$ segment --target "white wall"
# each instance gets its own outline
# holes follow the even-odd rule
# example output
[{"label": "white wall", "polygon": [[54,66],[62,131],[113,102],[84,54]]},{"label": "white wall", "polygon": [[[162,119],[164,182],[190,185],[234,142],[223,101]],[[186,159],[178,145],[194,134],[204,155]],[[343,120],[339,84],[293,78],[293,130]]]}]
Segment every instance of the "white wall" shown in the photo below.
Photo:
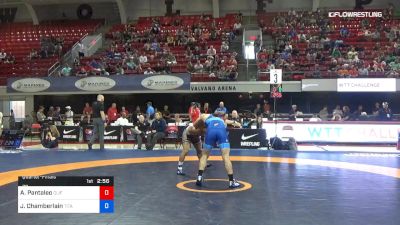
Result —
[{"label": "white wall", "polygon": [[32,18],[28,11],[26,6],[24,5],[18,5],[16,14],[15,19],[16,22],[32,22]]},{"label": "white wall", "polygon": [[[128,20],[134,20],[141,16],[161,16],[165,14],[165,0],[124,0],[125,3]],[[48,5],[34,6],[40,21],[47,20],[62,19],[62,12],[65,12],[68,18],[73,19],[77,19],[76,12],[79,3],[72,3],[70,4]],[[179,9],[183,15],[199,14],[203,13],[212,14],[212,0],[175,0],[173,7],[174,12]],[[223,16],[228,13],[235,13],[240,11],[245,15],[255,15],[256,7],[256,0],[220,0],[220,15]],[[94,11],[93,18],[105,18],[110,21],[119,21],[119,17],[118,8],[115,1],[110,0],[110,2],[90,3]],[[267,3],[266,11],[286,11],[292,8],[305,10],[312,9],[312,4],[313,0],[273,0],[273,3]],[[320,0],[320,8],[353,8],[355,4],[355,0]],[[400,9],[400,0],[374,0],[371,4],[366,7],[371,8],[380,8],[387,7],[390,2]],[[16,16],[16,21],[31,21],[31,18],[25,6],[19,4]]]},{"label": "white wall", "polygon": [[238,13],[239,11],[245,15],[253,15],[255,14],[257,3],[256,5],[256,0],[250,0],[246,1],[240,0],[220,0],[220,15],[223,16],[226,14],[231,13]]},{"label": "white wall", "polygon": [[[61,14],[65,13],[67,19],[78,19],[77,14],[77,9],[80,4],[72,4],[47,5],[33,6],[36,11],[39,21],[48,20],[57,20],[64,19]],[[106,2],[102,3],[91,3],[93,11],[92,19],[104,18],[108,21],[120,21],[119,13],[117,5],[115,2]]]},{"label": "white wall", "polygon": [[[336,1],[328,0],[319,0],[321,1],[320,6],[322,8],[341,8],[345,9],[354,8],[355,6],[355,0],[334,0]],[[393,3],[395,6],[400,7],[400,1],[396,0],[373,0],[370,4],[365,6],[365,8],[384,8],[388,7],[389,3]]]}]

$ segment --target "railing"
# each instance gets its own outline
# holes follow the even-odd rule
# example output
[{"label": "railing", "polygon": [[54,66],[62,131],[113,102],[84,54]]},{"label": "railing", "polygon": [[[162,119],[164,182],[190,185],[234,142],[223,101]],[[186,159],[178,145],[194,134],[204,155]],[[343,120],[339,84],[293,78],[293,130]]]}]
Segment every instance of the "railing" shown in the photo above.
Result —
[{"label": "railing", "polygon": [[[48,70],[48,76],[53,76],[60,68],[62,64],[66,64],[67,63],[72,64],[73,60],[74,57],[72,56],[74,49],[76,49],[79,42],[78,40],[72,47],[71,50],[67,51],[61,58],[61,60],[59,60],[51,66]],[[89,34],[85,34],[80,40],[81,41]]]},{"label": "railing", "polygon": [[59,70],[60,66],[60,62],[58,61],[54,63],[48,70],[48,75],[49,77],[52,76]]},{"label": "railing", "polygon": [[90,43],[88,46],[86,53],[87,53],[87,56],[91,56],[96,53],[98,49],[102,47],[103,43],[103,39],[102,34],[98,34]]}]

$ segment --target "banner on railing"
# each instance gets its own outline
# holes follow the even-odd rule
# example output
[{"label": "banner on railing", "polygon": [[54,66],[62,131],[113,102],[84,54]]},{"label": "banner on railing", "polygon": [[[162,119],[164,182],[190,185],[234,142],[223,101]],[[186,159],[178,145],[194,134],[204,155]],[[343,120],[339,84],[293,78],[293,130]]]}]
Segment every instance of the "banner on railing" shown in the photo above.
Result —
[{"label": "banner on railing", "polygon": [[7,93],[40,93],[69,92],[73,93],[80,92],[116,92],[114,91],[123,92],[156,92],[165,92],[181,90],[182,91],[190,91],[190,74],[160,74],[158,75],[134,75],[130,76],[126,75],[114,76],[101,76],[79,77],[57,77],[29,78],[9,78],[7,84]]}]

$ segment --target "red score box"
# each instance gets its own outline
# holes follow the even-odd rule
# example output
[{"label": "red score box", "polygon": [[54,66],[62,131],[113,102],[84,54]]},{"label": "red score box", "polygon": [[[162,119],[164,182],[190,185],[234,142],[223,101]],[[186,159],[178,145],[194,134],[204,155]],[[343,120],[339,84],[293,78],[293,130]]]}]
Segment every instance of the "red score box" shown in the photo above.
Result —
[{"label": "red score box", "polygon": [[100,200],[113,200],[114,198],[114,187],[112,186],[100,186]]}]

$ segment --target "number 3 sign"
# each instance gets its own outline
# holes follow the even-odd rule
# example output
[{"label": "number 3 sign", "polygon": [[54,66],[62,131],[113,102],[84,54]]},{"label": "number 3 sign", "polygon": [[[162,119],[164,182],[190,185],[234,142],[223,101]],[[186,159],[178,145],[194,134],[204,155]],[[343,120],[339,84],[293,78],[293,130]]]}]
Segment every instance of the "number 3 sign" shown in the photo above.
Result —
[{"label": "number 3 sign", "polygon": [[281,84],[282,82],[282,69],[271,69],[270,72],[270,84]]}]

